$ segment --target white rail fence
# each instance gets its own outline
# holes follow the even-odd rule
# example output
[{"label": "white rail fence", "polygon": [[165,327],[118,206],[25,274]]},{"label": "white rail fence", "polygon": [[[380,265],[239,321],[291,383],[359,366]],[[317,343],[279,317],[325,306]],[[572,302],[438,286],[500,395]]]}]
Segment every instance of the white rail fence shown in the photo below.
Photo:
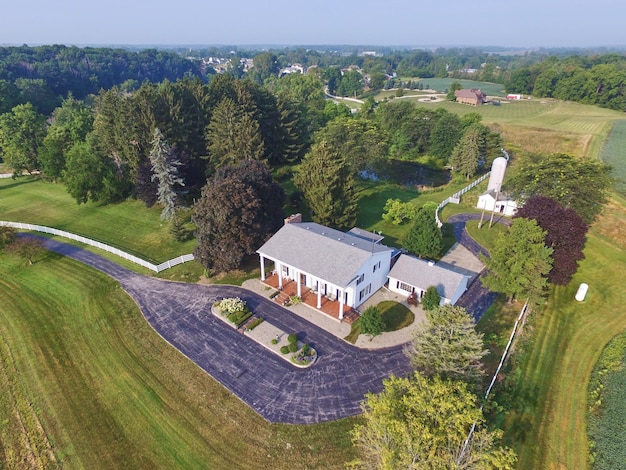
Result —
[{"label": "white rail fence", "polygon": [[[483,181],[490,175],[491,171],[489,171],[466,187],[451,196],[447,198],[438,205],[435,215],[436,221],[439,227],[443,225],[439,217],[439,212],[443,207],[449,203],[453,203],[458,204],[460,201],[460,197],[468,191],[472,189],[477,185]],[[509,155],[504,149],[500,149],[507,161],[509,161]]]},{"label": "white rail fence", "polygon": [[188,254],[180,256],[156,265],[133,255],[127,253],[119,249],[85,237],[68,232],[44,226],[17,222],[0,221],[0,226],[6,226],[21,230],[28,230],[51,234],[80,242],[100,249],[116,255],[122,258],[149,269],[157,273],[170,268],[176,265],[189,261],[194,260],[193,254]]}]

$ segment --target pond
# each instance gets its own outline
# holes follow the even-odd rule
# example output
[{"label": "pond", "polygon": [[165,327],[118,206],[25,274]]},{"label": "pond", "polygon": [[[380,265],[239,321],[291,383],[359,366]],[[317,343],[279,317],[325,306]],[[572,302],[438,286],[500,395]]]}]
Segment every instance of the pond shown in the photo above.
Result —
[{"label": "pond", "polygon": [[382,180],[405,186],[414,188],[425,187],[437,187],[445,185],[450,181],[451,177],[450,171],[431,168],[419,163],[409,161],[397,160],[389,160],[385,163],[377,167],[375,171],[366,171],[361,173],[362,178],[377,181]]}]

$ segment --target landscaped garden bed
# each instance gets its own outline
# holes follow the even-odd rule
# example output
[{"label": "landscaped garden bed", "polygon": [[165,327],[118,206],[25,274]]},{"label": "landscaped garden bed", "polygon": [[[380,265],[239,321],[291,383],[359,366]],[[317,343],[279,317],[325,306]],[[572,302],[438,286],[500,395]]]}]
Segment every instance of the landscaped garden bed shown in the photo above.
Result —
[{"label": "landscaped garden bed", "polygon": [[237,328],[238,328],[249,319],[253,314],[247,306],[245,301],[237,297],[233,298],[226,298],[213,304],[213,312],[225,319]]}]

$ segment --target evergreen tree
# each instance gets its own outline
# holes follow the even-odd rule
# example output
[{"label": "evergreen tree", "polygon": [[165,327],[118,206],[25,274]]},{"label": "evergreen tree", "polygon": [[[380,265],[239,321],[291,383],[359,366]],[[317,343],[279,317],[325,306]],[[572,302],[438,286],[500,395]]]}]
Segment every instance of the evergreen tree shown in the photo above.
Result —
[{"label": "evergreen tree", "polygon": [[346,161],[324,140],[313,147],[303,160],[298,173],[294,176],[294,183],[301,191],[311,211],[312,218],[317,223],[343,229],[351,228],[355,225],[357,213],[357,197],[353,173]]},{"label": "evergreen tree", "polygon": [[260,134],[259,125],[250,114],[245,112],[243,108],[232,100],[227,98],[221,101],[214,110],[207,129],[207,134],[209,157],[209,169],[213,172],[223,166],[236,164],[243,160],[259,160],[263,158],[264,152],[264,145]]},{"label": "evergreen tree", "polygon": [[181,162],[177,159],[173,150],[164,138],[160,130],[157,127],[154,131],[152,143],[152,149],[149,156],[152,167],[152,180],[158,182],[157,193],[157,201],[164,206],[160,217],[165,220],[171,219],[175,212],[177,204],[177,196],[176,186],[184,186],[184,182],[179,175],[179,169]]},{"label": "evergreen tree", "polygon": [[414,367],[428,377],[438,376],[444,378],[472,383],[476,382],[484,373],[482,359],[487,353],[483,344],[483,335],[476,331],[474,319],[467,312],[464,308],[446,304],[426,311],[427,321],[415,332],[413,340],[404,351]]},{"label": "evergreen tree", "polygon": [[433,259],[439,257],[443,248],[443,236],[441,231],[437,224],[435,217],[436,207],[428,205],[419,210],[411,228],[403,244],[404,248],[420,257]]},{"label": "evergreen tree", "polygon": [[479,167],[479,163],[484,157],[482,153],[485,147],[483,135],[479,126],[474,125],[468,128],[461,139],[455,147],[450,158],[450,165],[453,169],[469,179],[475,175]]},{"label": "evergreen tree", "polygon": [[438,110],[439,118],[432,128],[430,136],[430,146],[429,153],[444,162],[448,162],[453,150],[462,136],[461,123],[460,118],[456,115],[444,110]]}]

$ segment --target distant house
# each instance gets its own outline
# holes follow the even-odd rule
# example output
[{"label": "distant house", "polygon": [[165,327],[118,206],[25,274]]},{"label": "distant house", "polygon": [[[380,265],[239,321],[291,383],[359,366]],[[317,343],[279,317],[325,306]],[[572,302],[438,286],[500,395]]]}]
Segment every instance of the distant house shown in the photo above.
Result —
[{"label": "distant house", "polygon": [[310,222],[302,223],[299,214],[286,219],[286,224],[262,246],[257,251],[260,257],[262,281],[266,279],[266,263],[273,263],[272,275],[278,275],[278,288],[282,289],[285,282],[292,281],[297,282],[297,295],[301,295],[303,288],[311,289],[317,296],[317,309],[322,307],[322,297],[327,297],[339,303],[339,320],[343,318],[344,306],[356,308],[362,304],[386,283],[394,250],[381,244],[382,236],[359,229],[344,232]]},{"label": "distant house", "polygon": [[467,288],[469,279],[466,275],[441,267],[434,263],[403,254],[399,258],[388,274],[389,283],[388,288],[394,292],[408,297],[411,294],[415,294],[417,299],[421,299],[428,287],[435,286],[441,298],[440,304],[455,304]]},{"label": "distant house", "polygon": [[493,212],[493,211],[508,216],[513,216],[517,209],[517,202],[511,198],[508,194],[491,189],[480,195],[477,204],[477,208]]},{"label": "distant house", "polygon": [[479,106],[488,101],[486,94],[481,91],[482,90],[472,88],[474,89],[466,89],[456,90],[455,93],[456,101],[463,104],[467,104],[475,106]]}]

